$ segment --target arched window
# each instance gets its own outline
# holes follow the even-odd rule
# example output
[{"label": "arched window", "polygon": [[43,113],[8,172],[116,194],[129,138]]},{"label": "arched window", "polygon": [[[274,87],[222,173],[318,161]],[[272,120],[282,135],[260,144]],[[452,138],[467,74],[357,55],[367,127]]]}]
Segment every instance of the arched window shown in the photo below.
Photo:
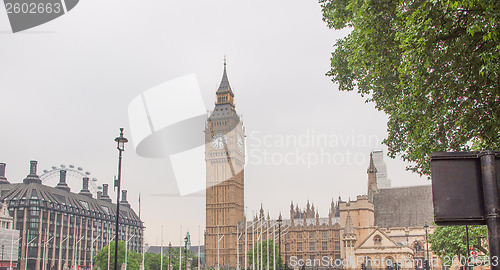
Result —
[{"label": "arched window", "polygon": [[384,262],[386,267],[392,267],[394,263],[394,259],[390,256],[386,257],[386,258]]},{"label": "arched window", "polygon": [[374,244],[377,245],[381,245],[382,239],[380,235],[376,235],[373,239],[374,240]]},{"label": "arched window", "polygon": [[370,257],[366,257],[365,262],[365,266],[367,270],[371,270],[372,268],[372,259]]}]

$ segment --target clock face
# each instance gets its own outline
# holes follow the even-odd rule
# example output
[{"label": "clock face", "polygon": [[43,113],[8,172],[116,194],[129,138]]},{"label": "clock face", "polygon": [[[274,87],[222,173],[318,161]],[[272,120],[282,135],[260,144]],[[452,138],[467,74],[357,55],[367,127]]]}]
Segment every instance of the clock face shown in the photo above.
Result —
[{"label": "clock face", "polygon": [[243,139],[241,135],[238,135],[237,139],[237,143],[239,151],[242,152],[243,150]]},{"label": "clock face", "polygon": [[227,141],[227,137],[222,133],[217,133],[213,135],[212,139],[211,144],[214,149],[221,149],[225,146]]}]

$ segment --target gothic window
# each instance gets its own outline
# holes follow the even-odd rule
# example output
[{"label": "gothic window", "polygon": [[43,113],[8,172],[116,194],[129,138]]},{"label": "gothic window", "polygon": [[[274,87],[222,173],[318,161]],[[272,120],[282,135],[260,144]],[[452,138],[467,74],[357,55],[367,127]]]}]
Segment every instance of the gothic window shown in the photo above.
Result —
[{"label": "gothic window", "polygon": [[297,251],[302,251],[302,244],[303,243],[299,242],[297,244]]},{"label": "gothic window", "polygon": [[311,244],[310,242],[309,249],[311,251],[315,251],[315,244],[313,241]]},{"label": "gothic window", "polygon": [[377,245],[381,245],[382,239],[380,235],[376,235],[373,239],[374,240],[374,244]]},{"label": "gothic window", "polygon": [[322,250],[327,250],[328,248],[328,243],[326,242],[322,242]]},{"label": "gothic window", "polygon": [[340,243],[341,242],[337,241],[335,243],[335,250],[340,250]]},{"label": "gothic window", "polygon": [[322,234],[322,238],[327,238],[327,231],[323,231]]},{"label": "gothic window", "polygon": [[394,262],[394,259],[393,258],[389,256],[389,257],[386,258],[384,262],[387,267],[392,267]]},{"label": "gothic window", "polygon": [[301,232],[297,232],[297,239],[302,239],[302,233]]},{"label": "gothic window", "polygon": [[314,238],[315,237],[315,233],[313,232],[309,232],[309,238]]}]

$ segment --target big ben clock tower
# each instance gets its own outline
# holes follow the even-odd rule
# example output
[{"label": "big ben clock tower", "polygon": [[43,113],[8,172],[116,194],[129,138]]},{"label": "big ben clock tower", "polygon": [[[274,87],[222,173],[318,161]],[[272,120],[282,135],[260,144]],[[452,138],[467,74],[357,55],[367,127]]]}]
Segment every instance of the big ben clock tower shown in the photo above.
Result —
[{"label": "big ben clock tower", "polygon": [[208,118],[205,130],[205,149],[206,171],[206,217],[205,250],[206,265],[210,267],[223,268],[236,267],[237,261],[237,231],[236,227],[240,222],[244,222],[244,178],[245,150],[244,143],[245,131],[241,120],[235,109],[234,94],[229,83],[226,70],[226,61],[224,61],[224,70],[222,80],[216,93],[216,99],[215,108]]}]

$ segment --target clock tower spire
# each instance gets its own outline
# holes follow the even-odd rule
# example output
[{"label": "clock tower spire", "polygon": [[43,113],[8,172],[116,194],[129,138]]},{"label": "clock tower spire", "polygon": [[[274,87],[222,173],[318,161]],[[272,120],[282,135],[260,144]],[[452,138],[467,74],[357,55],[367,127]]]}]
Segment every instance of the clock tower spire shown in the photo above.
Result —
[{"label": "clock tower spire", "polygon": [[234,94],[230,86],[227,74],[227,69],[226,71],[227,62],[225,57],[224,60],[224,69],[222,79],[218,89],[216,93],[217,97],[216,100],[216,104],[228,104],[234,107]]},{"label": "clock tower spire", "polygon": [[[234,94],[228,80],[226,59],[224,62],[224,69],[222,79],[217,91],[215,107],[207,120],[205,133],[206,187],[206,222],[205,247],[206,265],[215,269],[226,268],[235,268],[237,263],[237,226],[244,223],[244,168],[245,162],[244,143],[245,131],[240,117],[236,112],[234,102]],[[244,260],[240,249],[240,262]]]}]

